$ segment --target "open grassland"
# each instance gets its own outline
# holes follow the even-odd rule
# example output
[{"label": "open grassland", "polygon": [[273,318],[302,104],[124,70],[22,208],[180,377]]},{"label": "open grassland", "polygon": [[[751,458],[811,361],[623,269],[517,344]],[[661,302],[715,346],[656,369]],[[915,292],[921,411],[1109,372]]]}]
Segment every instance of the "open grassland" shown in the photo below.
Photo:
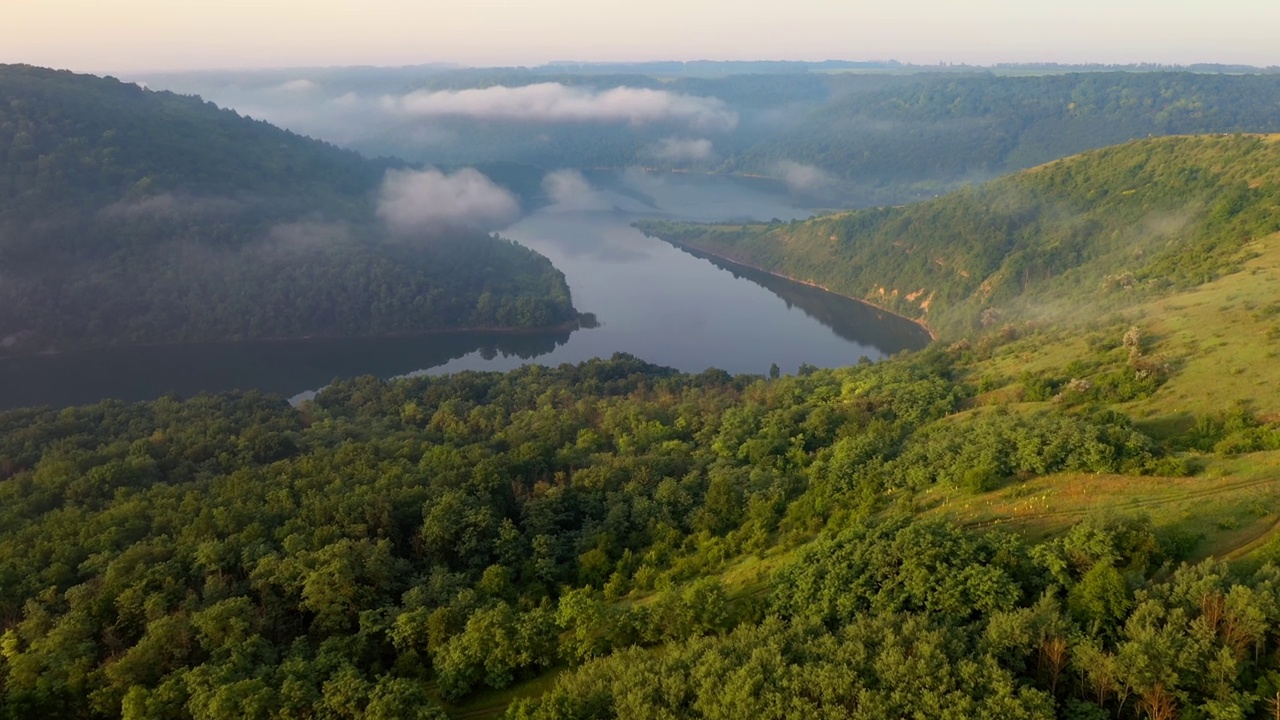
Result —
[{"label": "open grassland", "polygon": [[1094,512],[1110,512],[1148,515],[1157,527],[1175,531],[1183,537],[1199,538],[1192,550],[1192,560],[1207,557],[1237,557],[1271,535],[1280,519],[1280,453],[1269,452],[1218,462],[1195,478],[1138,477],[1117,475],[1061,474],[1010,485],[994,492],[976,495],[938,486],[918,498],[929,514],[940,515],[972,528],[1006,528],[1035,541],[1065,530]]},{"label": "open grassland", "polygon": [[1270,235],[1249,247],[1257,255],[1244,263],[1243,270],[1184,293],[1143,305],[1135,320],[1149,328],[1158,342],[1156,351],[1172,359],[1176,371],[1171,381],[1152,397],[1133,406],[1137,415],[1155,416],[1194,412],[1211,412],[1241,401],[1265,418],[1280,416],[1280,363],[1275,360],[1280,344],[1280,235]]}]

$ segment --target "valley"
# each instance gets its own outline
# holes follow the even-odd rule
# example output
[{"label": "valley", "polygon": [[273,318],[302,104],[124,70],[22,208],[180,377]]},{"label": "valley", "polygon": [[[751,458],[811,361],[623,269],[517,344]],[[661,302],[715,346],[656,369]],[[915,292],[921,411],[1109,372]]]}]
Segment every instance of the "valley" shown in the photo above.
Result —
[{"label": "valley", "polygon": [[1027,77],[950,71],[655,76],[523,69],[333,69],[184,77],[243,100],[276,96],[284,121],[335,138],[360,111],[368,134],[344,138],[377,160],[171,92],[23,66],[2,67],[0,114],[0,422],[0,716],[136,719],[785,718],[1237,719],[1271,717],[1280,703],[1280,164],[1272,77],[1181,72],[1047,72]]}]

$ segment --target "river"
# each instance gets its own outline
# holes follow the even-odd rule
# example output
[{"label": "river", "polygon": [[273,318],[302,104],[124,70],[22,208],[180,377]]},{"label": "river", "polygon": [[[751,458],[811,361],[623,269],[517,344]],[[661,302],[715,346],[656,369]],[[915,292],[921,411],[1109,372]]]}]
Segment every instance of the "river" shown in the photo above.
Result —
[{"label": "river", "polygon": [[283,341],[133,348],[0,360],[0,409],[35,405],[66,406],[105,399],[142,400],[172,392],[181,395],[249,388],[296,398],[304,397],[336,377],[371,374],[383,377],[468,370],[507,370],[529,362],[553,365],[626,352],[651,362],[697,373],[712,366],[736,373],[766,373],[774,362],[785,372],[794,372],[803,364],[832,368],[923,346],[929,338],[917,325],[852,300],[720,260],[699,257],[636,231],[630,224],[645,216],[702,221],[792,219],[810,214],[792,205],[783,189],[767,181],[694,175],[631,173],[587,173],[592,189],[535,211],[502,233],[545,255],[566,274],[576,308],[596,315],[599,327],[568,332],[516,334],[452,333],[406,338]]}]

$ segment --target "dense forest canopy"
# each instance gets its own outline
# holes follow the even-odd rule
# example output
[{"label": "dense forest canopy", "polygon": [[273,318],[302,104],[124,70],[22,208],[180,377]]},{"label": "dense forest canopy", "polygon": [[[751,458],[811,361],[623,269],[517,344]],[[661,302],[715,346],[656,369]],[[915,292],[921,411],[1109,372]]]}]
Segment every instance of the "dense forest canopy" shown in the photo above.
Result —
[{"label": "dense forest canopy", "polygon": [[640,224],[644,231],[673,242],[818,284],[928,322],[933,328],[953,336],[1012,320],[1056,315],[1081,317],[1180,287],[1203,283],[1237,266],[1252,241],[1280,229],[1280,145],[1274,136],[1231,135],[1163,138],[1137,141],[1068,158],[929,201],[902,207],[870,209],[794,222],[763,225],[700,225],[651,221]]},{"label": "dense forest canopy", "polygon": [[1262,447],[1280,447],[1280,432],[1253,421],[1156,439],[1120,413],[1091,402],[968,411],[979,391],[970,378],[996,345],[981,350],[937,348],[886,362],[776,379],[682,374],[622,356],[570,366],[385,382],[368,377],[336,383],[299,407],[253,394],[0,413],[0,700],[9,717],[248,718],[427,718],[486,701],[489,693],[570,665],[543,697],[514,704],[511,717],[787,717],[814,712],[833,717],[1149,717],[1146,706],[1248,711],[1276,693],[1280,576],[1274,566],[1234,570],[1218,563],[1179,564],[1199,554],[1197,537],[1135,516],[1093,516],[1046,543],[915,515],[913,496],[938,490],[968,498],[1052,472],[1183,475],[1197,462],[1187,449],[1249,432]]},{"label": "dense forest canopy", "polygon": [[197,98],[147,91],[133,84],[23,66],[5,66],[0,71],[0,253],[0,342],[7,353],[108,344],[326,335],[373,335],[459,327],[530,327],[562,324],[576,317],[563,276],[543,257],[479,230],[458,227],[391,236],[377,215],[378,196],[391,161],[375,161],[220,109]]}]

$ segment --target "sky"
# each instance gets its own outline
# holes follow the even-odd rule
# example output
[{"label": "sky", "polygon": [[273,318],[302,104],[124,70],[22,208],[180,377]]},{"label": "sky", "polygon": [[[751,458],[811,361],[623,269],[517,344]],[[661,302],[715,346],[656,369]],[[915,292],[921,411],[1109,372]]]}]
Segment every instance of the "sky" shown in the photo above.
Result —
[{"label": "sky", "polygon": [[445,63],[472,65],[534,65],[556,60],[613,61],[723,59],[888,60],[926,64],[942,62],[977,64],[1008,62],[1192,63],[1201,62],[1280,65],[1280,45],[1273,37],[1280,24],[1280,2],[1269,0],[845,0],[355,0],[0,0],[0,60],[92,72]]}]

